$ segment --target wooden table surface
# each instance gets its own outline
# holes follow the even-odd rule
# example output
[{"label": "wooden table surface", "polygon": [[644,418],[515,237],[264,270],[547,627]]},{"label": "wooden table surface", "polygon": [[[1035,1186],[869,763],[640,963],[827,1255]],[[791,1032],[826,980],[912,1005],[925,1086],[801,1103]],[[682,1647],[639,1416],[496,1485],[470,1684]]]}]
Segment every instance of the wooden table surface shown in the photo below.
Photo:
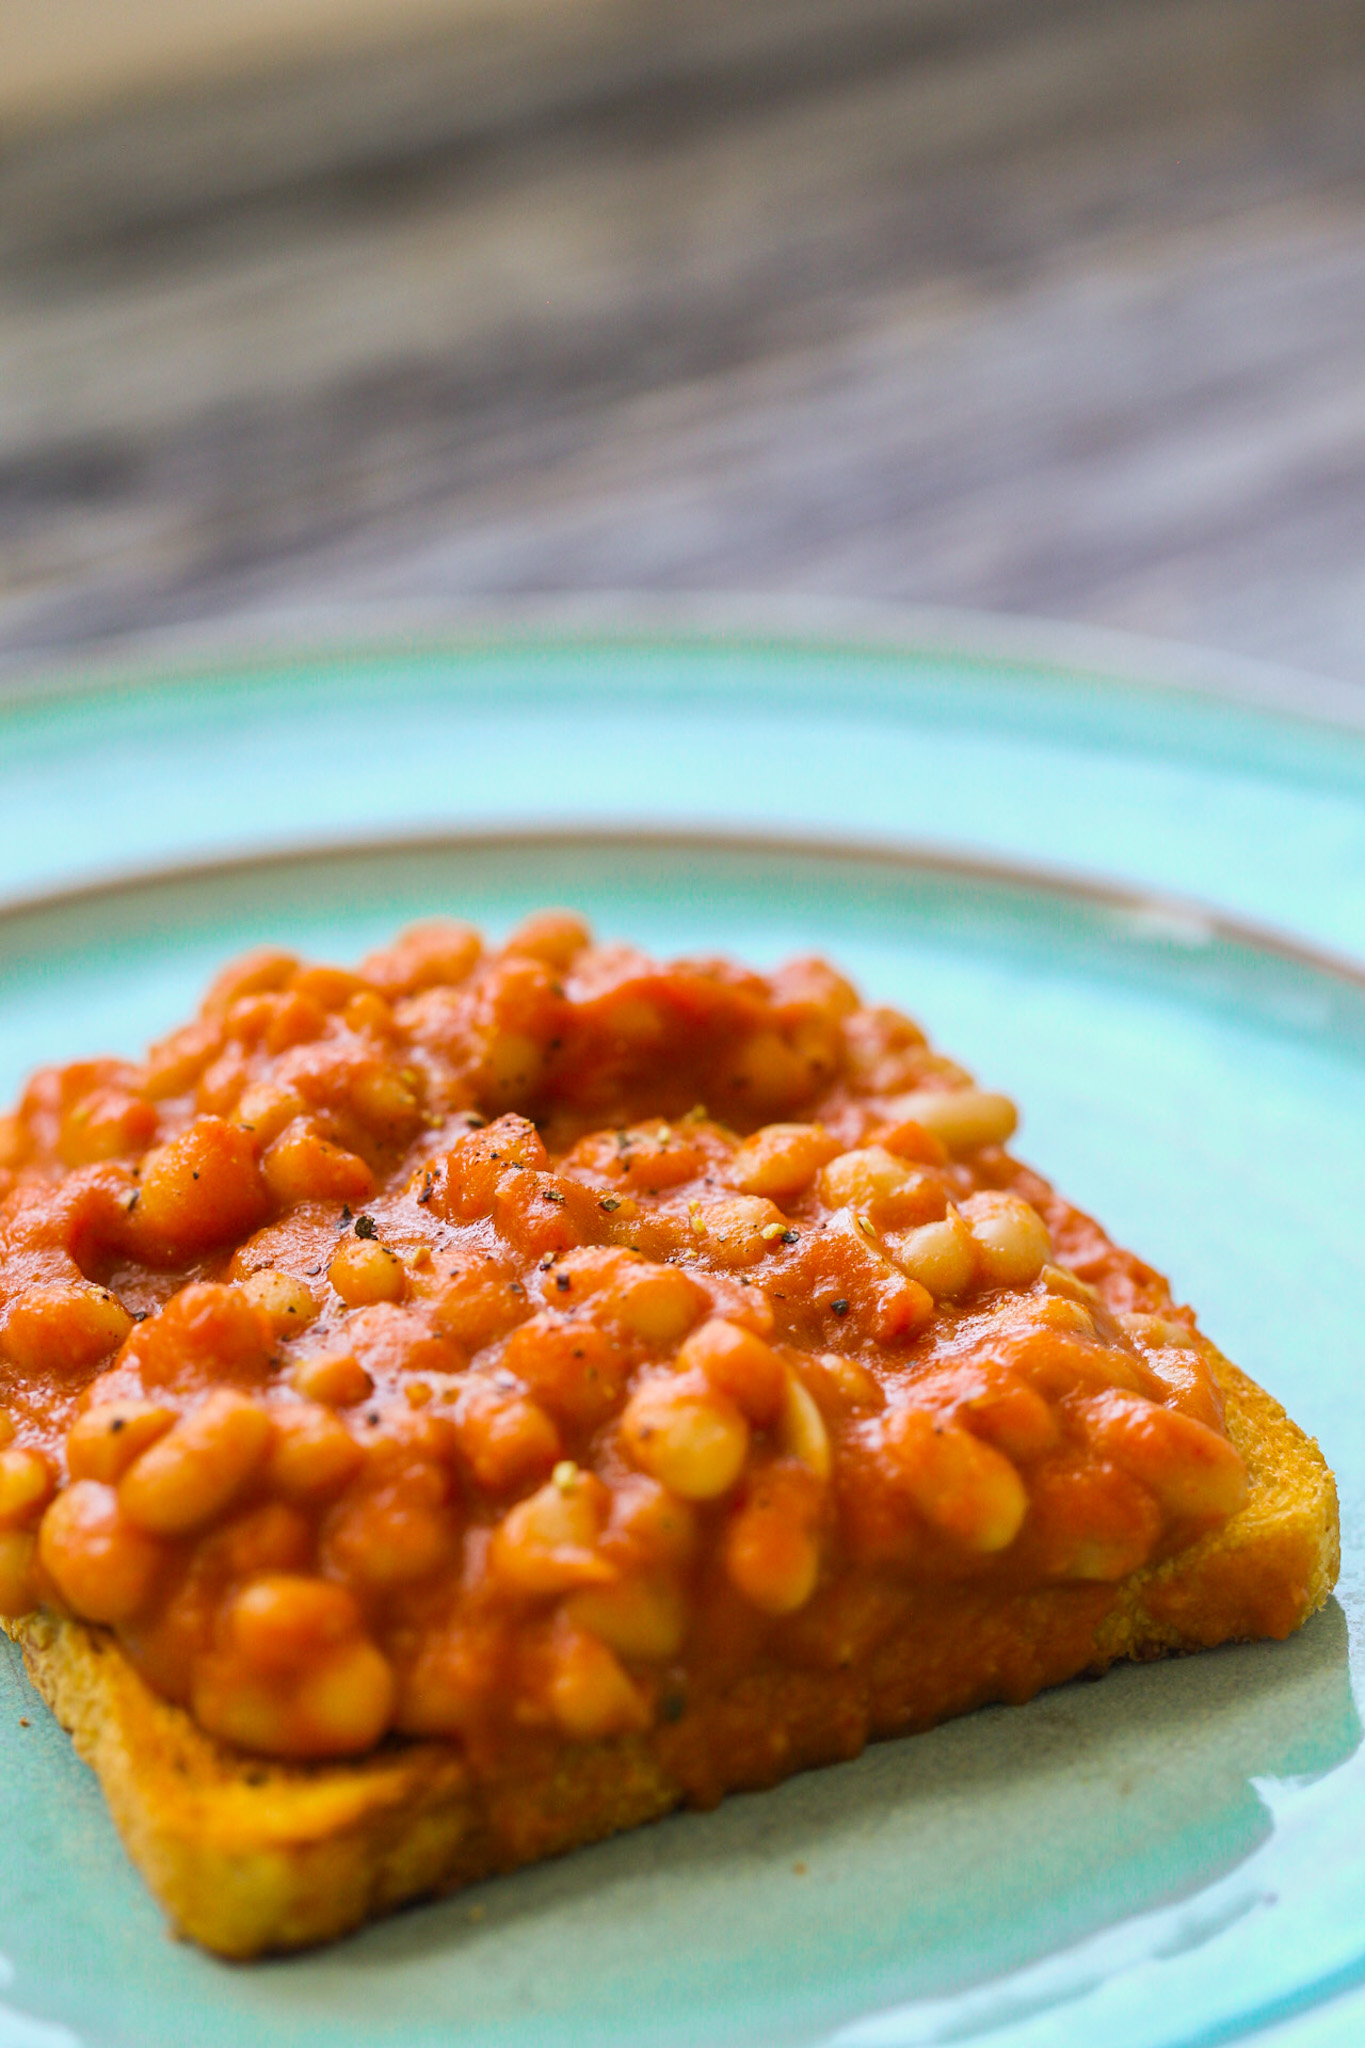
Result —
[{"label": "wooden table surface", "polygon": [[597,588],[791,594],[975,607],[1133,628],[1365,682],[1365,0],[581,0],[512,0],[385,49],[334,53],[12,130],[0,156],[0,659],[8,675],[145,630],[377,601],[414,606]]}]

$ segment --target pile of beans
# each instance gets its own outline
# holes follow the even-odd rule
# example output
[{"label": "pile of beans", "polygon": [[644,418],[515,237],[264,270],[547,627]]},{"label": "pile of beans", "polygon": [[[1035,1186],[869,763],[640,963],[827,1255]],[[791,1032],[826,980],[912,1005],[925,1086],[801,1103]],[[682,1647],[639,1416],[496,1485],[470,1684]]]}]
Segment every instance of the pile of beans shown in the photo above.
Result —
[{"label": "pile of beans", "polygon": [[195,1019],[135,1064],[103,1059],[38,1073],[0,1135],[0,1614],[46,1607],[109,1626],[150,1683],[231,1744],[282,1758],[360,1754],[390,1732],[459,1738],[474,1756],[520,1732],[589,1740],[672,1721],[749,1669],[865,1657],[898,1624],[906,1585],[1109,1586],[1221,1523],[1243,1502],[1246,1475],[1225,1434],[1210,1350],[1159,1279],[1004,1152],[1016,1114],[820,961],[797,961],[766,977],[714,959],[659,966],[627,947],[594,944],[579,919],[549,912],[491,951],[469,927],[441,920],[412,929],[353,973],[260,952],[220,976]]}]

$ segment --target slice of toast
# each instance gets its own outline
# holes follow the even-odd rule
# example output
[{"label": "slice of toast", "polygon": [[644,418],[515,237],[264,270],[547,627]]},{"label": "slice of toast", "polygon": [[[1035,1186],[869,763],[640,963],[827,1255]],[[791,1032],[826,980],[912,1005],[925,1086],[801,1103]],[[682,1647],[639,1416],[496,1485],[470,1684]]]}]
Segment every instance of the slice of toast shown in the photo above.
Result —
[{"label": "slice of toast", "polygon": [[1115,1585],[1069,1584],[1012,1596],[961,1586],[935,1597],[909,1595],[896,1630],[839,1667],[759,1672],[690,1707],[678,1722],[614,1740],[534,1746],[501,1767],[476,1771],[454,1743],[393,1741],[360,1762],[302,1767],[265,1762],[223,1746],[147,1687],[107,1631],[39,1614],[5,1625],[22,1647],[30,1676],[97,1775],[129,1852],[178,1930],[228,1958],[298,1948],[340,1935],[403,1901],[456,1887],[662,1816],[697,1791],[699,1755],[711,1761],[712,1796],[769,1785],[798,1770],[856,1755],[866,1742],[923,1727],[990,1701],[1023,1701],[1042,1688],[1113,1664],[1242,1640],[1286,1636],[1326,1601],[1339,1565],[1336,1485],[1317,1447],[1267,1394],[1232,1365],[1218,1362],[1229,1435],[1246,1462],[1250,1492],[1243,1508],[1214,1534]]}]

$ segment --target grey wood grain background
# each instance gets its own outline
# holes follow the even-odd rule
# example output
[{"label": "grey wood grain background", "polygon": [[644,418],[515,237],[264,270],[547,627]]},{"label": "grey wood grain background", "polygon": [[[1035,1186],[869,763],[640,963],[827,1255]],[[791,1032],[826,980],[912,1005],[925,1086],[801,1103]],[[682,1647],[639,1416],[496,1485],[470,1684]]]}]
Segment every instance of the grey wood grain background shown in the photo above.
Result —
[{"label": "grey wood grain background", "polygon": [[1139,629],[1365,681],[1365,0],[595,0],[448,30],[419,43],[15,134],[0,154],[0,658],[9,674],[149,628],[377,600],[408,604],[596,588],[781,593],[984,607]]}]

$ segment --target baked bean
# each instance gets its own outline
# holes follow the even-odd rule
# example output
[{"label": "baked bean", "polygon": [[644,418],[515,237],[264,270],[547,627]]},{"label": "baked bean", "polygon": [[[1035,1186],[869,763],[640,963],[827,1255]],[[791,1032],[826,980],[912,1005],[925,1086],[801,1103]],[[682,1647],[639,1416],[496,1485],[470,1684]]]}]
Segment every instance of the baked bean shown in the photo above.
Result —
[{"label": "baked bean", "polygon": [[1063,1332],[1090,1339],[1097,1337],[1097,1327],[1091,1308],[1083,1301],[1065,1297],[1039,1301],[1034,1310],[1035,1327]]},{"label": "baked bean", "polygon": [[961,1214],[971,1234],[975,1248],[978,1274],[985,1285],[1014,1287],[1023,1286],[1035,1279],[1052,1252],[1046,1226],[1033,1208],[1021,1198],[1007,1193],[984,1191],[968,1197],[961,1206]]},{"label": "baked bean", "polygon": [[481,1129],[469,1131],[433,1164],[431,1199],[436,1212],[450,1221],[472,1220],[487,1214],[498,1189],[512,1171],[543,1171],[549,1164],[545,1146],[533,1123],[522,1117],[506,1114]]},{"label": "baked bean", "polygon": [[1106,1461],[1082,1465],[1047,1460],[1030,1475],[1032,1532],[1045,1572],[1054,1578],[1114,1584],[1148,1562],[1162,1534],[1163,1512],[1150,1492],[1120,1467]]},{"label": "baked bean", "polygon": [[326,1012],[344,1011],[353,998],[371,996],[373,992],[362,976],[334,966],[313,965],[299,968],[291,977],[288,985],[291,991],[305,997]]},{"label": "baked bean", "polygon": [[367,989],[350,997],[345,1004],[342,1015],[348,1029],[358,1034],[386,1038],[395,1034],[396,1024],[392,1008],[385,999],[372,990]]},{"label": "baked bean", "polygon": [[[1074,1394],[1094,1392],[1116,1386],[1137,1392],[1146,1373],[1139,1360],[1099,1340],[1090,1328],[1075,1330],[1069,1328],[1055,1329],[1039,1319],[1030,1328],[1009,1335],[997,1347],[1002,1360],[1049,1402]],[[1050,1302],[1039,1305],[1052,1311],[1060,1307],[1079,1308],[1074,1304]]]},{"label": "baked bean", "polygon": [[558,1427],[542,1407],[514,1385],[507,1388],[473,1374],[462,1390],[454,1419],[459,1452],[477,1486],[497,1496],[545,1476],[563,1455]]},{"label": "baked bean", "polygon": [[788,1376],[774,1348],[750,1331],[724,1318],[713,1318],[692,1333],[679,1350],[674,1364],[681,1373],[701,1373],[713,1388],[734,1401],[743,1414],[755,1425],[763,1428],[776,1422],[787,1398]]},{"label": "baked bean", "polygon": [[991,1553],[1007,1548],[1019,1532],[1029,1501],[1018,1474],[1011,1462],[992,1446],[918,1408],[904,1408],[887,1417],[882,1440],[900,1485],[927,1522],[974,1553]]},{"label": "baked bean", "polygon": [[325,1013],[317,1004],[296,991],[260,993],[240,999],[227,1011],[225,1022],[228,1038],[246,1046],[261,1046],[270,1054],[280,1054],[295,1046],[310,1043],[321,1037],[326,1025]]},{"label": "baked bean", "polygon": [[617,1574],[595,1549],[606,1518],[607,1496],[601,1481],[575,1467],[561,1467],[551,1481],[511,1510],[498,1528],[490,1553],[491,1567],[504,1586],[518,1594],[535,1596],[569,1591],[579,1587],[612,1583]]},{"label": "baked bean", "polygon": [[128,1215],[127,1233],[132,1251],[152,1263],[176,1264],[252,1231],[263,1221],[270,1201],[246,1133],[216,1116],[201,1116],[165,1145],[148,1154],[143,1163],[137,1207]]},{"label": "baked bean", "polygon": [[704,1241],[708,1257],[727,1270],[746,1269],[767,1256],[786,1227],[785,1218],[772,1202],[765,1198],[740,1195],[726,1199],[699,1201],[692,1213],[694,1232]]},{"label": "baked bean", "polygon": [[1144,1349],[1168,1349],[1199,1350],[1198,1334],[1187,1324],[1174,1318],[1142,1313],[1126,1313],[1116,1318],[1120,1326],[1135,1344]]},{"label": "baked bean", "polygon": [[694,1132],[661,1122],[625,1131],[605,1159],[599,1159],[624,1188],[656,1194],[691,1180],[704,1170],[707,1153]]},{"label": "baked bean", "polygon": [[123,1514],[115,1489],[93,1480],[75,1480],[54,1498],[43,1517],[38,1543],[42,1565],[74,1612],[88,1620],[113,1624],[129,1621],[147,1605],[155,1591],[165,1555],[162,1545]]},{"label": "baked bean", "polygon": [[391,1721],[397,1689],[390,1665],[371,1641],[361,1638],[348,1641],[305,1671],[293,1704],[301,1735],[299,1753],[310,1756],[358,1754],[372,1748]]},{"label": "baked bean", "polygon": [[948,1151],[942,1140],[913,1119],[903,1119],[882,1125],[870,1135],[870,1141],[883,1147],[895,1156],[930,1166],[940,1166],[948,1162]]},{"label": "baked bean", "polygon": [[1217,1385],[1211,1378],[1198,1349],[1183,1344],[1142,1352],[1142,1361],[1148,1384],[1142,1389],[1151,1398],[1157,1398],[1182,1411],[1220,1436],[1225,1433],[1225,1406]]},{"label": "baked bean", "polygon": [[0,1451],[0,1528],[22,1527],[33,1521],[52,1493],[56,1480],[48,1461],[41,1451],[14,1446]]},{"label": "baked bean", "polygon": [[1192,1417],[1134,1395],[1116,1392],[1102,1395],[1085,1405],[1086,1427],[1099,1448],[1149,1490],[1170,1517],[1219,1523],[1237,1512],[1247,1499],[1247,1477],[1243,1460],[1228,1439]]},{"label": "baked bean", "polygon": [[407,1275],[402,1261],[378,1240],[344,1237],[333,1255],[328,1270],[328,1279],[347,1306],[357,1308],[381,1302],[397,1303],[403,1299],[407,1286]]},{"label": "baked bean", "polygon": [[479,935],[471,926],[449,919],[431,919],[406,929],[392,946],[369,956],[361,964],[360,975],[389,999],[432,987],[459,984],[468,976],[483,951]]},{"label": "baked bean", "polygon": [[263,1082],[248,1086],[238,1099],[231,1117],[233,1123],[250,1134],[257,1149],[262,1150],[271,1145],[292,1122],[304,1112],[302,1099],[293,1088]]},{"label": "baked bean", "polygon": [[600,1639],[621,1658],[644,1661],[669,1661],[680,1652],[686,1632],[687,1610],[677,1585],[662,1575],[628,1577],[610,1585],[591,1587],[576,1593],[566,1602],[564,1611],[574,1627]]},{"label": "baked bean", "polygon": [[326,1353],[299,1360],[289,1375],[293,1387],[305,1400],[331,1408],[350,1408],[367,1399],[373,1389],[373,1381],[367,1370],[349,1353]]},{"label": "baked bean", "polygon": [[628,1474],[613,1486],[611,1529],[607,1541],[614,1557],[618,1539],[634,1563],[669,1567],[685,1565],[694,1557],[700,1537],[696,1509],[644,1474]]},{"label": "baked bean", "polygon": [[963,1412],[963,1420],[974,1433],[993,1445],[1013,1462],[1033,1460],[1055,1448],[1061,1435],[1056,1413],[1034,1389],[1012,1375],[1002,1374],[969,1400]]},{"label": "baked bean", "polygon": [[501,1235],[523,1255],[535,1259],[559,1254],[592,1240],[602,1219],[596,1199],[588,1189],[565,1177],[525,1170],[508,1174],[497,1182],[492,1201],[492,1214]]},{"label": "baked bean", "polygon": [[523,1381],[533,1397],[561,1422],[589,1426],[606,1418],[619,1401],[629,1362],[618,1339],[595,1323],[577,1316],[563,1322],[545,1312],[518,1327],[509,1337],[503,1355],[503,1367]]},{"label": "baked bean", "polygon": [[338,1200],[351,1203],[363,1202],[374,1188],[374,1174],[362,1158],[324,1138],[307,1117],[294,1119],[268,1148],[262,1163],[263,1178],[273,1200],[282,1207],[308,1201]]},{"label": "baked bean", "polygon": [[969,1087],[941,1092],[916,1091],[902,1096],[891,1106],[897,1122],[913,1122],[939,1139],[951,1154],[966,1154],[988,1145],[1001,1145],[1013,1134],[1018,1122],[1016,1107],[1006,1096]]},{"label": "baked bean", "polygon": [[842,1153],[823,1168],[819,1182],[821,1197],[829,1207],[838,1208],[852,1204],[870,1211],[884,1198],[894,1195],[912,1179],[913,1169],[880,1146],[869,1146]]},{"label": "baked bean", "polygon": [[856,1359],[835,1352],[809,1354],[803,1359],[802,1370],[805,1384],[822,1411],[838,1416],[861,1410],[878,1410],[884,1405],[885,1397],[880,1380]]},{"label": "baked bean", "polygon": [[[1068,1269],[1052,1263],[1044,1264],[1039,1277],[1049,1293],[1070,1300],[1088,1308],[1098,1305],[1100,1297],[1096,1289]],[[1122,1326],[1124,1317],[1115,1318]]]},{"label": "baked bean", "polygon": [[[832,1316],[841,1318],[856,1308],[858,1323],[880,1344],[890,1345],[910,1341],[934,1321],[935,1299],[923,1285],[900,1270],[889,1254],[896,1240],[885,1241],[864,1212],[847,1205],[834,1213],[831,1226],[823,1235],[822,1256],[835,1262],[835,1270],[828,1285],[812,1271],[808,1282],[816,1299],[828,1300]],[[840,1300],[844,1308],[833,1307]]]},{"label": "baked bean", "polygon": [[240,1284],[243,1295],[268,1316],[277,1334],[286,1338],[305,1328],[318,1315],[318,1304],[307,1284],[278,1269],[260,1268]]},{"label": "baked bean", "polygon": [[601,1297],[605,1312],[616,1315],[625,1328],[643,1343],[658,1349],[676,1344],[696,1322],[705,1307],[706,1296],[694,1280],[674,1266],[629,1262],[620,1269]]},{"label": "baked bean", "polygon": [[63,1164],[71,1167],[140,1154],[155,1140],[160,1122],[155,1106],[144,1097],[125,1088],[106,1087],[93,1090],[70,1107],[63,1119],[57,1149]]},{"label": "baked bean", "polygon": [[78,1379],[120,1346],[133,1327],[132,1319],[113,1293],[86,1281],[30,1286],[12,1301],[0,1332],[0,1353],[25,1373],[59,1379]]},{"label": "baked bean", "polygon": [[426,1579],[450,1564],[458,1543],[448,1471],[428,1460],[408,1458],[374,1472],[366,1472],[328,1516],[322,1543],[327,1561],[353,1583],[380,1593]]},{"label": "baked bean", "polygon": [[559,1637],[548,1691],[550,1707],[560,1730],[572,1740],[587,1741],[643,1730],[649,1725],[650,1715],[645,1701],[609,1647],[596,1636],[569,1628]]},{"label": "baked bean", "polygon": [[143,1088],[148,1098],[155,1103],[179,1096],[192,1089],[222,1045],[222,1026],[217,1018],[209,1017],[196,1020],[152,1046],[149,1051]]},{"label": "baked bean", "polygon": [[802,1465],[821,1481],[829,1480],[832,1468],[832,1454],[828,1433],[820,1410],[811,1394],[792,1368],[785,1369],[783,1399],[778,1428],[778,1440],[785,1453]]},{"label": "baked bean", "polygon": [[749,1434],[745,1419],[732,1399],[690,1376],[669,1381],[647,1381],[631,1396],[621,1420],[622,1445],[632,1462],[686,1500],[709,1500],[727,1492],[740,1476],[747,1455]]},{"label": "baked bean", "polygon": [[267,1483],[290,1499],[309,1503],[333,1495],[355,1474],[365,1455],[358,1444],[327,1406],[307,1402],[276,1408],[273,1412],[276,1433],[266,1471]]},{"label": "baked bean", "polygon": [[403,1143],[414,1134],[421,1121],[421,1109],[414,1088],[390,1067],[376,1065],[362,1070],[354,1077],[349,1090],[349,1101],[352,1112],[373,1135],[388,1144]]},{"label": "baked bean", "polygon": [[468,1352],[477,1352],[507,1334],[531,1313],[526,1286],[500,1263],[476,1260],[456,1263],[453,1270],[443,1262],[439,1268],[410,1272],[409,1289],[428,1309],[437,1329]]},{"label": "baked bean", "polygon": [[811,1598],[820,1572],[820,1546],[816,1524],[821,1496],[805,1468],[777,1464],[757,1477],[748,1495],[727,1524],[722,1550],[726,1575],[749,1602],[765,1613],[777,1615],[795,1612]]},{"label": "baked bean", "polygon": [[192,1700],[195,1717],[209,1732],[241,1748],[277,1755],[319,1759],[359,1754],[373,1747],[390,1724],[396,1700],[396,1685],[391,1666],[368,1638],[354,1637],[341,1642],[300,1674],[291,1686],[282,1688],[278,1672],[256,1673],[239,1658],[228,1655],[204,1658],[196,1670]]},{"label": "baked bean", "polygon": [[261,947],[248,952],[222,970],[208,989],[201,1008],[206,1016],[224,1015],[239,1001],[248,996],[280,989],[294,977],[299,964],[295,956],[275,947]]},{"label": "baked bean", "polygon": [[591,933],[582,919],[569,912],[547,911],[532,916],[519,925],[506,942],[506,952],[525,954],[539,959],[560,972],[566,971],[591,942]]},{"label": "baked bean", "polygon": [[261,1387],[270,1374],[275,1337],[269,1317],[236,1286],[218,1283],[193,1283],[180,1289],[160,1311],[141,1322],[126,1341],[120,1368],[135,1369],[144,1389],[187,1388],[225,1382],[243,1388]]},{"label": "baked bean", "polygon": [[937,1299],[953,1299],[968,1292],[977,1271],[977,1251],[967,1222],[955,1208],[941,1221],[928,1223],[888,1238],[888,1248],[898,1265]]},{"label": "baked bean", "polygon": [[[215,1116],[221,1120],[230,1117],[250,1079],[250,1060],[242,1044],[233,1042],[203,1072],[194,1093],[194,1108],[199,1114]],[[173,1254],[166,1254],[168,1262],[173,1262]]]},{"label": "baked bean", "polygon": [[268,1454],[275,1434],[270,1417],[258,1403],[229,1389],[219,1389],[132,1462],[118,1486],[119,1509],[136,1526],[152,1534],[166,1536],[186,1534],[216,1519],[257,1473]]},{"label": "baked bean", "polygon": [[729,1176],[736,1188],[743,1194],[782,1200],[799,1194],[840,1150],[839,1142],[819,1125],[788,1123],[767,1125],[742,1142],[734,1156]]},{"label": "baked bean", "polygon": [[67,1436],[67,1466],[73,1479],[89,1478],[114,1487],[132,1462],[171,1428],[177,1419],[176,1409],[164,1404],[132,1399],[94,1404],[77,1418]]}]

